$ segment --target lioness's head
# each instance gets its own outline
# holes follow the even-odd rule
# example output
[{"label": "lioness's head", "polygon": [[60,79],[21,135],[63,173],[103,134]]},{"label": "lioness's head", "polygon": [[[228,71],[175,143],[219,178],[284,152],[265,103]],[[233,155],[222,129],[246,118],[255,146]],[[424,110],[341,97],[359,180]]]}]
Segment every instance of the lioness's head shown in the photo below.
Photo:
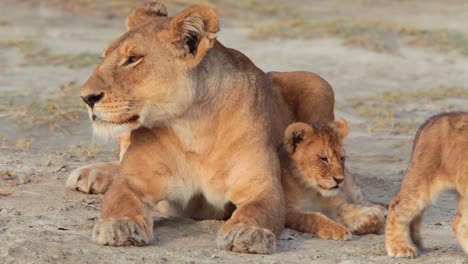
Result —
[{"label": "lioness's head", "polygon": [[135,9],[127,18],[127,32],[106,47],[102,55],[102,61],[95,71],[82,88],[80,95],[88,106],[89,114],[96,132],[109,136],[115,136],[126,131],[143,126],[151,128],[157,123],[163,123],[184,114],[197,97],[196,80],[193,75],[193,71],[213,46],[216,40],[216,33],[219,29],[218,17],[213,10],[207,7],[195,6],[186,9],[173,18],[167,16],[166,7],[156,2],[146,2]]},{"label": "lioness's head", "polygon": [[315,123],[312,124],[298,123],[291,124],[287,129],[284,138],[284,146],[291,159],[291,164],[294,171],[293,173],[294,177],[300,177],[300,179],[306,186],[314,188],[324,196],[332,196],[337,194],[339,188],[344,180],[344,170],[345,156],[343,148],[343,140],[348,132],[348,126],[346,121],[342,119],[329,124]]}]

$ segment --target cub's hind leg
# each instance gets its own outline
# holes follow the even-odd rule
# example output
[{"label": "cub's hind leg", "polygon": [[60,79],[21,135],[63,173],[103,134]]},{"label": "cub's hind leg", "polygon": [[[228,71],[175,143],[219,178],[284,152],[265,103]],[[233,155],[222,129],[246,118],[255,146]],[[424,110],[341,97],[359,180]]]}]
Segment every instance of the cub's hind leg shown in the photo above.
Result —
[{"label": "cub's hind leg", "polygon": [[410,233],[411,239],[414,244],[418,249],[422,249],[423,248],[422,239],[420,231],[420,229],[422,222],[422,217],[424,210],[412,220],[410,226]]},{"label": "cub's hind leg", "polygon": [[463,197],[459,195],[458,200],[458,211],[453,222],[453,229],[456,237],[462,247],[467,254],[468,254],[468,197]]},{"label": "cub's hind leg", "polygon": [[338,221],[344,225],[354,234],[360,235],[371,234],[378,234],[383,227],[385,223],[385,208],[378,206],[367,206],[351,204],[347,203],[343,201],[343,202],[337,209],[337,215]]},{"label": "cub's hind leg", "polygon": [[[421,175],[409,171],[405,177],[400,192],[391,202],[389,206],[389,213],[387,219],[385,244],[388,255],[394,257],[407,257],[412,258],[418,255],[416,244],[421,244],[418,237],[421,214],[433,198],[439,194],[442,188],[434,188],[434,181],[424,181]],[[416,243],[412,242],[413,238],[416,238]]]}]

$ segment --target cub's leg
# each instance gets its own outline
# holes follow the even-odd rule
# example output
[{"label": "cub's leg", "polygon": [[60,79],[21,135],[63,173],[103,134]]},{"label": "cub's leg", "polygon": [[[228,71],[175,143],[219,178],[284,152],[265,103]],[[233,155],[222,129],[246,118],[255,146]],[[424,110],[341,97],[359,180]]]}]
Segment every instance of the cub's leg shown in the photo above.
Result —
[{"label": "cub's leg", "polygon": [[468,254],[468,198],[459,196],[458,201],[458,211],[453,223],[453,226],[454,232],[460,244],[466,253]]},{"label": "cub's leg", "polygon": [[[119,171],[119,161],[114,162],[95,163],[75,169],[70,175],[67,180],[66,185],[67,188],[87,193],[92,193],[97,194],[106,192]],[[130,145],[130,131],[118,137],[118,141],[120,150],[120,161]]]},{"label": "cub's leg", "polygon": [[410,226],[410,233],[411,239],[414,244],[417,248],[422,249],[423,247],[422,239],[420,230],[421,228],[422,221],[422,217],[424,212],[424,210],[412,220]]},{"label": "cub's leg", "polygon": [[365,206],[346,203],[344,200],[343,202],[337,209],[337,216],[338,222],[343,224],[354,234],[360,235],[371,234],[378,234],[383,227],[385,222],[385,208],[378,206]]},{"label": "cub's leg", "polygon": [[[275,163],[268,162],[264,162],[265,166],[259,166],[260,162],[246,167],[250,161],[239,162],[244,165],[239,167],[240,171],[232,171],[233,174],[225,180],[232,183],[227,185],[226,196],[235,206],[236,208],[231,217],[218,231],[217,244],[220,249],[244,253],[269,254],[273,253],[276,249],[276,237],[284,227],[285,209],[283,194],[279,179],[279,167],[275,172]],[[276,153],[272,152],[271,155],[265,155],[266,158],[270,157],[269,161],[277,161]]]},{"label": "cub's leg", "polygon": [[[412,237],[416,238],[415,244],[419,243],[418,240],[419,232],[419,221],[423,211],[430,202],[432,198],[434,198],[443,190],[440,188],[432,188],[436,185],[430,179],[424,181],[426,177],[420,176],[419,172],[413,173],[411,167],[401,186],[400,192],[391,202],[389,206],[389,212],[387,220],[385,244],[388,255],[394,257],[408,257],[412,258],[417,256],[417,249],[413,243]],[[412,235],[410,234],[410,226]]]},{"label": "cub's leg", "polygon": [[286,221],[286,226],[299,231],[313,234],[322,239],[344,240],[348,240],[352,237],[351,233],[347,229],[347,228],[335,222],[324,215],[320,213],[316,212],[302,212],[292,209],[290,209],[287,214]]}]

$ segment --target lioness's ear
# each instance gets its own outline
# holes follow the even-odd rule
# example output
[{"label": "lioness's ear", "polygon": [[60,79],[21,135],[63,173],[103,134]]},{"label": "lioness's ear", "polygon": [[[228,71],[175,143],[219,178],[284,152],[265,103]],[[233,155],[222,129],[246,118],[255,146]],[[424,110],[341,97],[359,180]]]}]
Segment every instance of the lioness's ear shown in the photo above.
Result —
[{"label": "lioness's ear", "polygon": [[341,119],[336,120],[331,123],[331,125],[338,133],[341,139],[343,139],[348,135],[349,131],[349,129],[347,121],[345,119],[339,118]]},{"label": "lioness's ear", "polygon": [[286,150],[289,154],[293,154],[296,150],[297,146],[308,136],[312,135],[313,129],[313,127],[305,123],[303,123],[297,122],[299,123],[294,123],[288,126],[288,127],[285,132],[284,139],[283,143]]},{"label": "lioness's ear", "polygon": [[195,59],[196,62],[200,61],[206,53],[213,45],[216,39],[216,34],[219,30],[219,23],[217,15],[214,10],[208,7],[200,6],[193,6],[186,9],[172,19],[170,28],[173,39],[172,41],[176,48],[183,56]]},{"label": "lioness's ear", "polygon": [[166,7],[162,4],[158,2],[154,1],[148,1],[141,4],[127,17],[126,21],[126,25],[127,31],[133,28],[138,25],[145,23],[156,17],[167,17],[168,15]]}]

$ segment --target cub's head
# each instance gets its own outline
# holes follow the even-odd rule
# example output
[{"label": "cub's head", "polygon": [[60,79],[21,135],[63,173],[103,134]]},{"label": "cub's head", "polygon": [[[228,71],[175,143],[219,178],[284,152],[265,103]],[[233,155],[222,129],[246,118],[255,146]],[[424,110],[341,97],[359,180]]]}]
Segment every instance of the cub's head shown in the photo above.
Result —
[{"label": "cub's head", "polygon": [[346,120],[342,119],[328,124],[314,123],[311,125],[303,123],[295,123],[290,125],[285,132],[284,141],[284,146],[290,157],[294,177],[299,177],[302,182],[305,186],[314,188],[324,196],[332,196],[337,194],[340,186],[344,180],[344,172],[345,154],[343,148],[343,139],[348,133],[348,126]]},{"label": "cub's head", "polygon": [[156,2],[146,2],[135,9],[127,18],[127,32],[106,47],[102,55],[102,61],[95,71],[82,88],[80,95],[88,107],[89,114],[96,132],[103,135],[112,136],[143,126],[151,128],[157,123],[164,123],[183,114],[193,103],[196,99],[197,94],[194,70],[213,46],[216,40],[216,33],[219,29],[219,23],[216,13],[208,7],[194,6],[186,9],[174,17],[168,17],[166,9],[163,5]]}]

